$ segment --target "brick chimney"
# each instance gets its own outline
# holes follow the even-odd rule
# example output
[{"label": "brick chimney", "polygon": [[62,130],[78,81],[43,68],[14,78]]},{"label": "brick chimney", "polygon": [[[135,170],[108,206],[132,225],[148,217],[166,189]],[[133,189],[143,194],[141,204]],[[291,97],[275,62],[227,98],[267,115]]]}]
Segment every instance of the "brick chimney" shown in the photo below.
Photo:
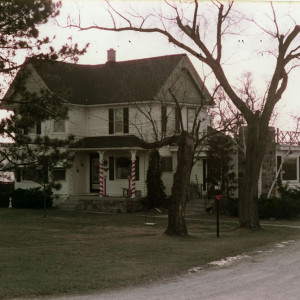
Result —
[{"label": "brick chimney", "polygon": [[112,49],[114,48],[109,48],[111,49],[107,50],[107,62],[116,62],[116,50]]}]

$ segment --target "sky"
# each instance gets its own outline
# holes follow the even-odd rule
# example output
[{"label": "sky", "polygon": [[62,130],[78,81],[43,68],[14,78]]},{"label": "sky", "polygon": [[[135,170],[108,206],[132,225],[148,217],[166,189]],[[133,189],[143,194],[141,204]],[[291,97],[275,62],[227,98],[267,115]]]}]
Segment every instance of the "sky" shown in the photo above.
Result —
[{"label": "sky", "polygon": [[[172,54],[185,53],[182,49],[170,44],[166,38],[158,34],[123,32],[119,33],[95,30],[81,31],[76,29],[64,28],[68,17],[74,22],[78,22],[79,11],[82,25],[91,25],[95,24],[111,26],[112,22],[107,9],[107,4],[101,0],[62,0],[63,4],[60,15],[56,20],[45,25],[40,28],[41,35],[56,35],[55,45],[60,45],[67,41],[68,37],[72,36],[73,41],[83,45],[87,42],[91,44],[87,53],[79,59],[79,64],[102,64],[106,62],[107,49],[114,48],[117,52],[117,61],[121,61]],[[272,41],[259,27],[241,22],[235,26],[234,32],[225,39],[223,48],[224,52],[224,69],[231,83],[238,85],[243,72],[253,72],[253,77],[259,93],[263,93],[270,75],[274,67],[274,59],[272,54],[263,51],[275,49]],[[291,121],[290,114],[300,115],[300,86],[299,82],[300,68],[294,70],[289,77],[288,87],[277,109],[280,114],[275,126],[283,130],[294,130],[295,124]],[[253,2],[239,1],[236,8],[242,11],[245,17],[253,17],[265,29],[274,29],[273,24],[270,19],[272,15],[270,3],[257,1]],[[293,28],[295,22],[300,24],[300,1],[275,1],[274,5],[277,15],[279,27],[285,31]],[[142,13],[160,9],[163,1],[157,0],[147,1],[112,1],[112,5],[118,9],[125,10],[129,8],[134,8]],[[214,29],[211,25],[213,18],[213,8],[206,2],[200,2],[200,11],[211,24],[206,28],[207,33],[206,40],[208,44],[212,44],[214,40]],[[201,63],[192,56],[188,55],[199,74],[202,78],[210,72],[207,68],[203,68]],[[210,74],[205,82],[211,93],[216,83],[214,77]],[[164,15],[170,15],[170,10],[166,5],[162,11]],[[18,56],[19,61],[23,61],[26,57]],[[172,31],[175,29],[171,26],[168,30]],[[4,114],[0,112],[0,117]],[[298,40],[300,45],[300,37]]]}]

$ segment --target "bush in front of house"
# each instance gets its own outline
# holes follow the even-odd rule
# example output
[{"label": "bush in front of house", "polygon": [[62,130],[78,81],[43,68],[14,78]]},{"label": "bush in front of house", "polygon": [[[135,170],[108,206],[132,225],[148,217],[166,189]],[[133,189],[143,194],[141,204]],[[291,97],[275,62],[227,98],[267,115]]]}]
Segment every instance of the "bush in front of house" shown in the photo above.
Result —
[{"label": "bush in front of house", "polygon": [[[30,189],[19,189],[15,190],[12,194],[12,204],[13,208],[27,208],[40,209],[44,207],[44,194],[43,190],[40,189],[42,188],[32,188]],[[51,208],[52,206],[52,193],[50,189],[46,189],[45,191],[46,203],[47,208]]]},{"label": "bush in front of house", "polygon": [[298,199],[285,195],[279,198],[275,198],[275,197],[272,198],[260,197],[258,201],[259,214],[260,218],[269,218],[284,219],[288,219],[297,217],[300,213],[300,208],[299,204],[300,202],[300,198]]},{"label": "bush in front of house", "polygon": [[[279,185],[278,190],[280,194],[280,197],[276,197],[268,198],[265,196],[261,196],[258,200],[258,207],[259,217],[263,219],[275,218],[278,219],[288,219],[297,217],[300,213],[300,188],[291,189],[286,186]],[[238,199],[232,198],[227,199],[227,209],[230,216],[238,217]]]},{"label": "bush in front of house", "polygon": [[229,197],[227,200],[227,211],[229,215],[234,217],[238,217],[238,198],[233,198]]},{"label": "bush in front of house", "polygon": [[8,207],[9,205],[9,197],[11,197],[11,195],[14,189],[14,183],[12,182],[6,183],[8,182],[0,182],[0,207]]},{"label": "bush in front of house", "polygon": [[10,190],[8,191],[0,191],[0,206],[1,208],[6,207],[10,206],[9,205],[9,197],[11,197],[12,193],[12,191]]}]

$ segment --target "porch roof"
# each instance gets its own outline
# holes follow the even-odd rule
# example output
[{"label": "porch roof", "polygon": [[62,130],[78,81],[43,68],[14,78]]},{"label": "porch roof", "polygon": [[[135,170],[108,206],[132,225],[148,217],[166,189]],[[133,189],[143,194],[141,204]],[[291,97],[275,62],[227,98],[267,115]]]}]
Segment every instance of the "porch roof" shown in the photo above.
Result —
[{"label": "porch roof", "polygon": [[74,148],[77,149],[106,149],[127,148],[143,148],[142,144],[143,142],[141,139],[136,136],[132,135],[126,135],[124,136],[102,136],[86,137],[77,142],[77,143]]}]

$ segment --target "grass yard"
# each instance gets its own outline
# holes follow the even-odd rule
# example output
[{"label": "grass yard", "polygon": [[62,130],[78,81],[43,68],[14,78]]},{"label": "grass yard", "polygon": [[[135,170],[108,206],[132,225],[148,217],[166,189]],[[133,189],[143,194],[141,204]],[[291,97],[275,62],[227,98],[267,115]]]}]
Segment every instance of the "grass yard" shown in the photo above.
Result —
[{"label": "grass yard", "polygon": [[186,272],[190,268],[204,265],[211,261],[226,257],[272,246],[279,241],[300,237],[300,229],[265,226],[261,232],[242,232],[234,231],[236,224],[232,223],[221,224],[220,230],[221,238],[216,238],[215,223],[210,221],[187,221],[190,236],[186,238],[169,237],[163,234],[167,223],[167,219],[161,218],[156,220],[157,226],[145,226],[143,215],[114,215],[53,210],[48,211],[48,217],[43,219],[43,212],[38,210],[0,209],[0,299],[39,297],[53,295],[79,294],[108,289],[113,289],[131,285],[146,283],[153,280]]}]

